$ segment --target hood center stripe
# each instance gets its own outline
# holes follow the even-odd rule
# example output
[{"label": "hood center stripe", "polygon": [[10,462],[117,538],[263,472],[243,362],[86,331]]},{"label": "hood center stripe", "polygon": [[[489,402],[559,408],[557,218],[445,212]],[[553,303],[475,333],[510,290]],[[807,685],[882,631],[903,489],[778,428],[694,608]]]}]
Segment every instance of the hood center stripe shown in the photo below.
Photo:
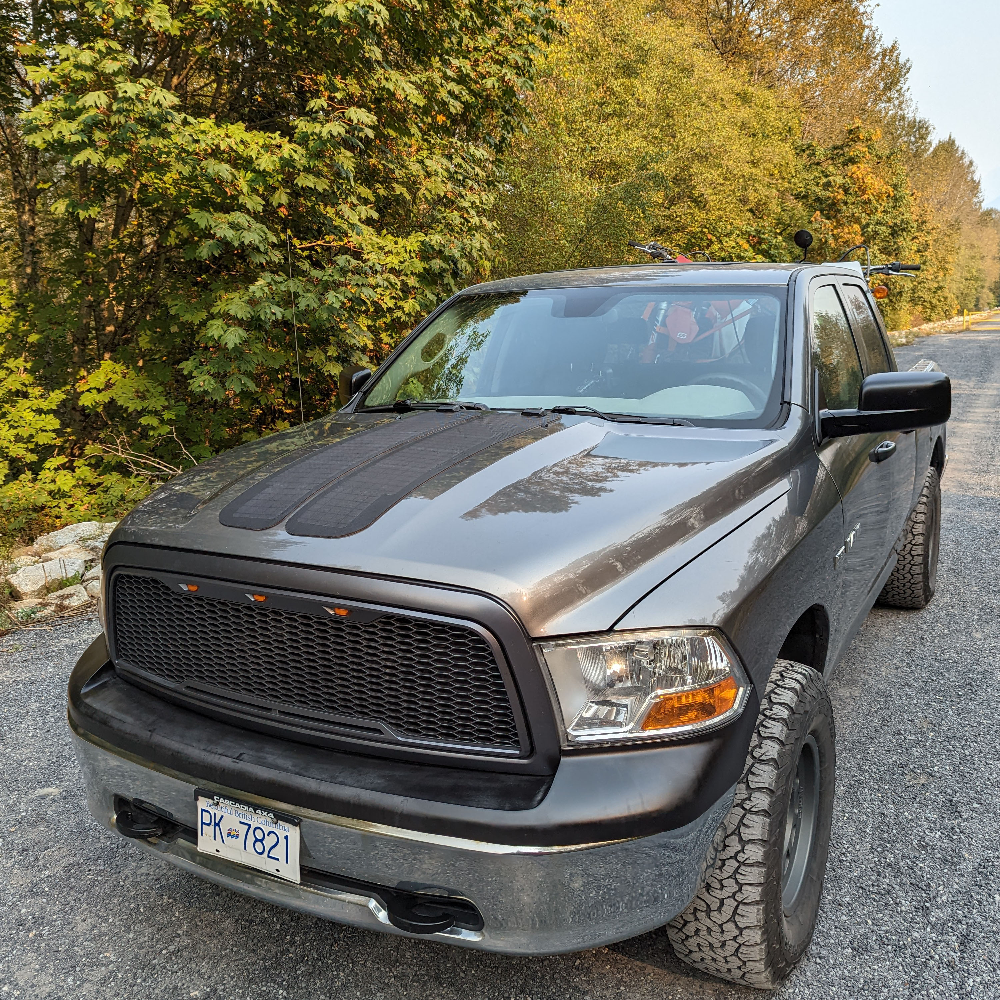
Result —
[{"label": "hood center stripe", "polygon": [[520,414],[497,414],[483,413],[472,423],[449,428],[429,438],[411,442],[379,461],[352,471],[324,489],[289,519],[286,529],[292,535],[333,538],[352,534],[368,527],[411,492],[454,465],[540,425],[539,417],[526,417]]},{"label": "hood center stripe", "polygon": [[265,478],[225,506],[219,514],[219,521],[226,526],[258,530],[274,527],[311,497],[340,478],[388,456],[394,451],[474,420],[480,415],[476,412],[440,413],[436,411],[419,411],[351,435],[326,447],[316,450]]}]

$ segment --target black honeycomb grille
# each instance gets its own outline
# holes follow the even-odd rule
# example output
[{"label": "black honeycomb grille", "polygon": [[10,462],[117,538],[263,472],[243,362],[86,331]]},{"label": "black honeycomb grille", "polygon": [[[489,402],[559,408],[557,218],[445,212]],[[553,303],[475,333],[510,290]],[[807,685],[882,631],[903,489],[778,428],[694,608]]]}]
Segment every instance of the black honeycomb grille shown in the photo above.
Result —
[{"label": "black honeycomb grille", "polygon": [[491,647],[476,630],[460,625],[388,613],[369,623],[178,594],[156,578],[131,574],[115,575],[112,610],[116,662],[169,685],[174,692],[203,692],[269,713],[272,718],[306,720],[312,725],[341,731],[346,726],[384,737],[481,750],[518,751],[520,745],[509,697]]}]

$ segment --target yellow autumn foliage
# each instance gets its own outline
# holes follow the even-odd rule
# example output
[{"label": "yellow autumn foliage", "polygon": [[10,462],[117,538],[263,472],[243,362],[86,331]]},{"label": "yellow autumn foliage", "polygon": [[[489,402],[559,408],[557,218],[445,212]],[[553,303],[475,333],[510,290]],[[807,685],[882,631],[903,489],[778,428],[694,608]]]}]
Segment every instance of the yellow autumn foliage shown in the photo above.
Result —
[{"label": "yellow autumn foliage", "polygon": [[528,102],[532,118],[504,161],[504,187],[495,216],[506,250],[496,265],[498,273],[515,273],[621,262],[628,237],[663,236],[680,249],[705,251],[715,258],[767,259],[786,250],[775,221],[782,217],[789,189],[796,183],[797,119],[770,91],[725,68],[691,28],[641,4],[607,0],[575,0],[565,13],[566,35],[550,48]]},{"label": "yellow autumn foliage", "polygon": [[688,255],[706,253],[715,259],[791,261],[799,256],[791,238],[798,227],[814,231],[813,260],[834,260],[855,244],[867,244],[874,262],[906,260],[924,265],[920,280],[896,280],[882,309],[890,326],[901,327],[995,303],[998,293],[1000,230],[997,212],[984,211],[974,165],[952,139],[931,143],[930,126],[913,115],[905,85],[907,68],[895,46],[882,43],[864,1],[778,0],[734,4],[713,0],[568,0],[564,33],[546,49],[533,92],[524,97],[531,116],[500,165],[503,188],[493,215],[503,245],[492,272],[503,275],[641,260],[626,244],[651,238]]}]

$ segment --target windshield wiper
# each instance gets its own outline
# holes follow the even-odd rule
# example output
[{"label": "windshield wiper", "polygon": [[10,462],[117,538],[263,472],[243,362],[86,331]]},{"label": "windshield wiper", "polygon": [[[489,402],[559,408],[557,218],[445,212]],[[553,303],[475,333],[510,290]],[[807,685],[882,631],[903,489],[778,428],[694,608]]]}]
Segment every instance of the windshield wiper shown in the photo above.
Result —
[{"label": "windshield wiper", "polygon": [[589,405],[558,405],[550,408],[550,412],[571,415],[586,412],[612,422],[630,422],[677,426],[695,426],[690,420],[674,417],[655,417],[642,415],[618,413],[605,413]]},{"label": "windshield wiper", "polygon": [[[533,415],[541,415],[546,412],[570,415],[591,414],[610,422],[624,422],[679,426],[695,426],[692,422],[684,418],[670,417],[659,417],[620,413],[607,413],[588,405],[573,405],[563,404],[548,408],[534,408],[529,411]],[[444,400],[436,401],[423,401],[412,399],[402,399],[389,404],[362,407],[364,412],[391,412],[402,413],[417,410],[434,410],[456,412],[463,410],[477,410],[484,411],[492,409],[485,404],[477,402]],[[523,410],[519,407],[497,407],[496,410]]]},{"label": "windshield wiper", "polygon": [[550,408],[550,412],[571,415],[575,415],[581,412],[591,413],[598,416],[603,419],[610,421],[617,419],[617,415],[609,415],[591,406],[587,405],[573,406],[575,405],[558,405]]},{"label": "windshield wiper", "polygon": [[675,417],[659,417],[644,415],[635,415],[623,414],[618,416],[619,421],[672,426],[694,427],[696,425],[692,421],[685,418]]},{"label": "windshield wiper", "polygon": [[457,411],[462,409],[481,410],[489,410],[488,406],[481,403],[448,400],[426,401],[411,399],[401,399],[389,404],[361,407],[364,412],[394,412],[401,413],[420,409],[441,410],[450,410]]},{"label": "windshield wiper", "polygon": [[456,412],[460,410],[468,410],[487,411],[491,409],[488,405],[479,402],[461,401],[452,401],[442,401],[436,404],[437,409],[444,411],[450,410]]},{"label": "windshield wiper", "polygon": [[361,409],[367,412],[407,412],[418,409],[436,409],[439,403],[427,403],[411,399],[405,399],[403,400],[395,400],[393,403],[362,407]]}]

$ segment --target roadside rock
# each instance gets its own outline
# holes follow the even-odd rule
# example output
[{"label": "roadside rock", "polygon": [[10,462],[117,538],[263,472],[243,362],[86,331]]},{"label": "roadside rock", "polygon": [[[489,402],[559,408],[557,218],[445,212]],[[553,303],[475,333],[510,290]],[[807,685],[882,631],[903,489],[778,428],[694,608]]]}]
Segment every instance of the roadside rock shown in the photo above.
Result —
[{"label": "roadside rock", "polygon": [[26,557],[22,556],[6,560],[0,560],[0,582],[10,575],[27,566],[37,564],[40,560],[36,557]]},{"label": "roadside rock", "polygon": [[16,595],[21,599],[44,596],[48,588],[53,584],[78,574],[82,577],[87,568],[85,559],[73,559],[57,558],[52,560],[24,567],[7,578]]},{"label": "roadside rock", "polygon": [[78,545],[89,552],[92,559],[100,559],[104,547],[108,539],[108,535],[103,535],[96,538],[82,540]]},{"label": "roadside rock", "polygon": [[96,555],[90,548],[80,544],[71,544],[44,554],[41,558],[41,562],[48,562],[55,559],[81,559],[88,563],[92,563],[99,558],[100,549]]},{"label": "roadside rock", "polygon": [[54,613],[54,609],[38,599],[29,599],[13,603],[4,608],[4,612],[12,621],[22,624],[43,619]]},{"label": "roadside rock", "polygon": [[[99,595],[100,557],[108,538],[118,522],[89,521],[75,524],[41,536],[32,545],[16,547],[6,561],[0,561],[0,585],[5,579],[17,601],[9,607],[9,613],[17,620],[34,620],[57,609],[78,606]],[[81,577],[81,585],[66,587],[49,595],[53,587],[74,576]]]},{"label": "roadside rock", "polygon": [[77,607],[90,602],[90,597],[83,586],[77,584],[50,594],[44,601],[45,605],[60,610]]},{"label": "roadside rock", "polygon": [[66,546],[88,539],[106,538],[117,524],[117,522],[107,522],[89,521],[68,526],[37,538],[34,543],[34,547],[38,554],[54,551]]},{"label": "roadside rock", "polygon": [[22,554],[18,555],[16,554],[11,557],[9,565],[13,567],[14,570],[22,568],[26,566],[37,564],[41,559],[36,555]]},{"label": "roadside rock", "polygon": [[21,569],[8,577],[8,581],[17,596],[23,600],[45,592],[47,580],[44,567],[40,565],[32,565]]}]

